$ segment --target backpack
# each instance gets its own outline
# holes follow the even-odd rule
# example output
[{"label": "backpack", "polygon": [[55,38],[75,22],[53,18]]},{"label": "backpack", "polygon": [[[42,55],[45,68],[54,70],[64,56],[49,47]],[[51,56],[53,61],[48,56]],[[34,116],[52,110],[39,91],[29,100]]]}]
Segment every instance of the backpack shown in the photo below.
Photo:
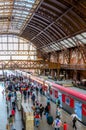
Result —
[{"label": "backpack", "polygon": [[58,105],[60,105],[60,99],[58,99]]},{"label": "backpack", "polygon": [[55,125],[58,127],[62,126],[61,125],[60,120],[58,119],[55,120]]},{"label": "backpack", "polygon": [[47,122],[50,126],[53,122],[53,117],[52,116],[48,116],[47,118]]},{"label": "backpack", "polygon": [[75,116],[73,120],[73,122],[76,122],[77,121],[77,117]]}]

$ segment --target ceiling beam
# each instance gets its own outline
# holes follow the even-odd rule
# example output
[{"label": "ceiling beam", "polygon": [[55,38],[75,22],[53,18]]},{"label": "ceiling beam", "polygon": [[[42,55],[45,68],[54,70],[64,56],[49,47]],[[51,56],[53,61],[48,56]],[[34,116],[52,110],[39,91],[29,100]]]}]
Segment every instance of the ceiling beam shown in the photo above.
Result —
[{"label": "ceiling beam", "polygon": [[56,22],[60,19],[70,11],[74,8],[72,7],[68,9],[63,13],[63,14],[54,21],[51,23],[46,27],[44,28],[46,29],[44,29],[40,32],[34,37],[30,40],[33,41],[33,39],[34,39],[38,36],[44,31],[48,29],[50,27]]},{"label": "ceiling beam", "polygon": [[39,1],[41,0],[36,0],[40,2],[38,4],[34,11],[30,17],[26,22],[23,27],[20,33],[21,36],[23,32],[27,26],[28,22],[29,24],[30,22],[35,14],[35,13],[38,9],[44,0]]}]

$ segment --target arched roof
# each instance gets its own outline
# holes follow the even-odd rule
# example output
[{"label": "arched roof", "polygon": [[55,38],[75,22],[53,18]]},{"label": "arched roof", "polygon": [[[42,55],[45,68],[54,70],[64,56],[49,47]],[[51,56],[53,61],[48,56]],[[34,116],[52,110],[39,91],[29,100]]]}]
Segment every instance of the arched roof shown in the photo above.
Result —
[{"label": "arched roof", "polygon": [[[19,35],[22,37],[27,39],[33,43],[34,43],[37,48],[43,51],[47,52],[55,50],[59,50],[67,47],[71,47],[76,46],[75,41],[80,39],[79,35],[77,38],[77,34],[80,34],[81,37],[86,39],[86,33],[82,33],[86,31],[86,0],[0,0],[0,24],[1,34],[6,33],[11,33]],[[74,37],[75,35],[76,37],[76,38]],[[71,36],[71,40],[70,38]]]}]

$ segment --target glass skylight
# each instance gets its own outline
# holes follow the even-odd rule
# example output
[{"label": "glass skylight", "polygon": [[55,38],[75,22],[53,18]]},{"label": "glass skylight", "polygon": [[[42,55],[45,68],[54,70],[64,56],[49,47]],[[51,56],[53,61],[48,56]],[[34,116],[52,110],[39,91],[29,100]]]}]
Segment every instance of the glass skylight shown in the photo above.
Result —
[{"label": "glass skylight", "polygon": [[0,27],[1,33],[12,33],[21,34],[19,33],[23,31],[23,30],[30,18],[38,4],[39,4],[40,0],[0,0]]},{"label": "glass skylight", "polygon": [[[86,44],[86,32],[77,35],[67,39],[60,41],[56,43],[52,43],[52,44],[50,44],[50,46],[51,48],[48,47],[46,46],[44,48],[42,48],[46,52],[54,51],[55,50],[55,51],[61,50],[66,48],[71,48],[71,47],[77,46],[77,41],[79,41],[80,42],[80,44],[83,44],[83,45]],[[52,49],[51,49],[52,48]]]}]

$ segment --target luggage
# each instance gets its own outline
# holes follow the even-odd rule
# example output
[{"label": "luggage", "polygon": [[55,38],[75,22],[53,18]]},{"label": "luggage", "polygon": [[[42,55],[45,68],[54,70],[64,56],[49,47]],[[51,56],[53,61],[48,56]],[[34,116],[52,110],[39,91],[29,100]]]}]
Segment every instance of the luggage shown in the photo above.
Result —
[{"label": "luggage", "polygon": [[53,121],[53,117],[52,116],[48,116],[47,119],[47,123],[50,125],[52,125]]}]

